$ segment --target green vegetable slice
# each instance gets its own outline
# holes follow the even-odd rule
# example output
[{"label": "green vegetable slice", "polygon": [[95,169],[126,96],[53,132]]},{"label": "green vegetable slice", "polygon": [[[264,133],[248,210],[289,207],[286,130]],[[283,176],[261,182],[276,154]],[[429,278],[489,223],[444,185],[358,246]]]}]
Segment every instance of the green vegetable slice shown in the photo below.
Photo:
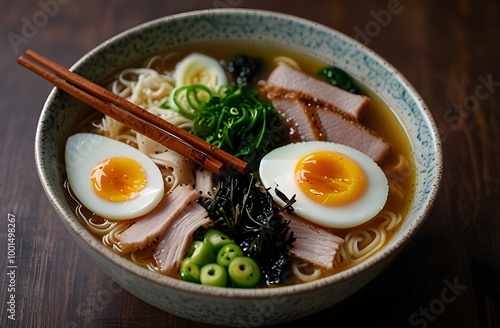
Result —
[{"label": "green vegetable slice", "polygon": [[227,285],[227,273],[226,268],[216,263],[211,263],[204,265],[201,269],[200,280],[201,284],[206,285],[224,287]]},{"label": "green vegetable slice", "polygon": [[224,233],[221,231],[217,229],[213,228],[210,228],[205,232],[204,237],[204,241],[209,243],[212,247],[214,251],[214,252],[218,253],[222,247],[228,244],[234,243],[234,241]]},{"label": "green vegetable slice", "polygon": [[231,263],[233,259],[239,256],[244,256],[244,254],[240,246],[234,243],[230,243],[223,246],[219,251],[217,255],[217,263],[225,267],[228,267],[230,263]]},{"label": "green vegetable slice", "polygon": [[244,256],[240,256],[234,258],[229,265],[228,270],[229,277],[232,284],[237,287],[244,288],[251,288],[256,286],[260,281],[261,277],[261,273],[259,265],[255,262],[252,258]]},{"label": "green vegetable slice", "polygon": [[199,265],[193,262],[191,258],[186,258],[181,262],[180,269],[180,274],[182,279],[186,281],[198,283],[200,283],[200,274],[201,274]]},{"label": "green vegetable slice", "polygon": [[186,257],[190,258],[192,262],[197,264],[201,266],[211,262],[215,262],[216,258],[216,255],[210,243],[206,242],[198,241],[194,241],[191,245],[187,253]]}]

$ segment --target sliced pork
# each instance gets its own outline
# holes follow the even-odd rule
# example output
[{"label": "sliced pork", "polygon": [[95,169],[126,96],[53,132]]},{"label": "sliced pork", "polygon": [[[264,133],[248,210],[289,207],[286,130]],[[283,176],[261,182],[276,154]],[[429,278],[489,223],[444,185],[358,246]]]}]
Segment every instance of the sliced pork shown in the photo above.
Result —
[{"label": "sliced pork", "polygon": [[382,162],[391,149],[390,144],[372,130],[363,125],[358,121],[333,108],[329,108],[324,105],[295,97],[275,98],[272,92],[268,94],[274,107],[281,115],[284,123],[291,131],[291,136],[293,141],[312,141],[316,140],[333,142],[343,144],[349,146],[362,152],[378,163]]},{"label": "sliced pork", "polygon": [[195,183],[194,187],[201,192],[201,196],[207,198],[213,198],[215,192],[216,184],[213,178],[213,175],[211,171],[204,168],[200,168],[202,169],[195,170]]},{"label": "sliced pork", "polygon": [[298,98],[276,98],[272,97],[272,104],[281,116],[284,124],[289,128],[292,141],[305,141],[320,140],[321,131],[320,130],[320,123],[316,121],[314,113],[312,113],[304,108],[303,104]]},{"label": "sliced pork", "polygon": [[121,234],[120,239],[120,244],[123,251],[127,253],[139,249],[143,249],[145,246],[154,241],[166,231],[175,219],[187,205],[197,200],[200,196],[200,192],[189,185],[178,185],[168,196],[167,194],[157,207],[145,217],[135,223]]},{"label": "sliced pork", "polygon": [[213,221],[209,218],[209,214],[202,206],[197,203],[192,203],[185,208],[181,214],[160,239],[156,252],[154,253],[154,257],[161,272],[171,276],[175,276],[179,270],[182,261],[193,239],[193,235],[196,230],[201,227],[207,228],[213,224]]},{"label": "sliced pork", "polygon": [[385,157],[389,152],[391,147],[390,144],[372,130],[356,121],[351,120],[340,112],[319,106],[315,112],[321,123],[322,130],[326,140],[346,145],[358,150],[370,157],[377,163],[382,162]]},{"label": "sliced pork", "polygon": [[267,83],[283,89],[301,94],[305,94],[313,98],[345,112],[354,118],[359,120],[362,116],[363,112],[370,104],[370,99],[366,96],[354,94],[334,86],[326,82],[314,78],[284,63],[280,63],[272,72],[267,79]]},{"label": "sliced pork", "polygon": [[294,214],[284,213],[284,214],[289,221],[290,219],[289,228],[293,233],[295,240],[292,248],[290,252],[292,256],[301,259],[327,271],[334,269],[333,262],[339,248],[344,242],[343,238],[337,236],[328,230],[300,218]]}]

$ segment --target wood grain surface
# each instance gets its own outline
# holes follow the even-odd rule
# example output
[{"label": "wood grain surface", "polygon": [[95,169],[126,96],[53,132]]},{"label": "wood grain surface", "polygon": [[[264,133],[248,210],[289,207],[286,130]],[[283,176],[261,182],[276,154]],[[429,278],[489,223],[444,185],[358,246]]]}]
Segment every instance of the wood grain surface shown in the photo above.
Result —
[{"label": "wood grain surface", "polygon": [[[334,28],[366,44],[400,70],[421,95],[433,114],[440,131],[443,142],[445,164],[443,184],[435,206],[428,219],[417,235],[384,272],[351,297],[337,305],[312,316],[299,320],[294,324],[322,327],[500,327],[500,180],[499,176],[500,162],[500,2],[492,0],[476,1],[469,0],[447,1],[417,0],[336,1],[202,0],[169,1],[26,0],[0,0],[0,109],[0,210],[0,327],[210,327],[170,315],[143,302],[119,287],[95,265],[71,238],[45,196],[36,172],[33,154],[35,132],[41,108],[51,88],[50,84],[15,63],[16,58],[27,49],[32,49],[68,68],[87,52],[108,38],[130,27],[166,15],[203,8],[225,7],[258,8],[283,12],[303,17]],[[16,274],[13,281],[8,268],[8,223],[15,218],[15,246]],[[8,311],[11,286],[15,287],[15,321],[10,319]]]}]

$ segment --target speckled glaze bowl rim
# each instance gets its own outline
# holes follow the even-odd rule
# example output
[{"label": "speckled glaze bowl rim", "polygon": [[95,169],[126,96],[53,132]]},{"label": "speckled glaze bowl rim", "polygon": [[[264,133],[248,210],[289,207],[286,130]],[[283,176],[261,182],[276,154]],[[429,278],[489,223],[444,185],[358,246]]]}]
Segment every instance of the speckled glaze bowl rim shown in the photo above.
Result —
[{"label": "speckled glaze bowl rim", "polygon": [[[42,153],[42,139],[38,128],[35,140],[35,160],[40,180],[50,202],[66,226],[93,249],[118,267],[157,284],[161,284],[174,290],[181,290],[190,294],[217,297],[226,297],[253,300],[279,296],[287,296],[301,294],[320,289],[327,285],[340,284],[347,279],[363,273],[381,262],[398,253],[406,243],[410,240],[423,224],[432,208],[440,188],[443,163],[441,145],[439,134],[431,114],[418,93],[402,74],[384,59],[361,43],[331,28],[306,19],[278,12],[250,9],[207,9],[187,12],[164,17],[144,23],[129,29],[110,38],[94,48],[85,55],[72,66],[71,70],[75,70],[108,46],[129,35],[139,33],[145,28],[190,16],[204,15],[217,13],[243,15],[248,14],[255,15],[270,16],[285,20],[294,21],[309,26],[313,29],[319,29],[328,34],[335,35],[369,54],[376,61],[391,71],[401,80],[405,87],[418,101],[418,105],[426,124],[430,127],[430,131],[435,150],[436,176],[424,207],[418,210],[415,217],[404,233],[394,238],[389,245],[385,247],[370,258],[347,270],[319,280],[292,286],[285,286],[273,288],[249,289],[218,288],[190,283],[156,273],[143,268],[118,255],[98,241],[74,216],[58,198],[51,192],[53,187],[50,180],[43,170],[42,161],[47,160]],[[45,103],[39,122],[39,126],[47,114],[46,112],[59,90],[54,88]]]}]

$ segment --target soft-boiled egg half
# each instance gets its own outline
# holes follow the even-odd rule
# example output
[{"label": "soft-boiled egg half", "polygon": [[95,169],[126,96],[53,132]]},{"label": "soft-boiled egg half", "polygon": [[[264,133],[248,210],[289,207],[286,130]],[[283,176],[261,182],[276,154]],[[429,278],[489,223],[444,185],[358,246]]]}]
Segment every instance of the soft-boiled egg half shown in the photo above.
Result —
[{"label": "soft-boiled egg half", "polygon": [[347,228],[359,225],[369,220],[381,211],[386,202],[388,194],[388,181],[382,169],[369,157],[356,149],[340,144],[318,141],[312,141],[289,144],[271,151],[261,160],[259,172],[262,183],[269,191],[278,204],[285,205],[285,201],[276,195],[276,188],[290,199],[295,195],[296,202],[292,205],[296,214],[321,226],[337,228]]},{"label": "soft-boiled egg half", "polygon": [[150,158],[135,148],[119,141],[96,134],[84,133],[79,133],[68,137],[65,149],[65,159],[68,182],[74,194],[83,205],[98,215],[107,218],[118,220],[130,219],[144,215],[156,207],[163,197],[164,193],[164,184],[160,170]]}]

